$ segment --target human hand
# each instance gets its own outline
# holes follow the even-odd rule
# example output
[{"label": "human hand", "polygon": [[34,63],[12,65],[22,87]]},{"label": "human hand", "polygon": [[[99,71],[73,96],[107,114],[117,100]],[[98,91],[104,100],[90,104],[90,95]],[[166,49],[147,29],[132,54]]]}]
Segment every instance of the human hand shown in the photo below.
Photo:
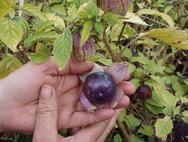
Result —
[{"label": "human hand", "polygon": [[42,89],[41,92],[38,106],[36,119],[34,133],[33,138],[33,142],[84,142],[103,142],[106,138],[113,127],[120,110],[116,110],[113,114],[112,118],[109,119],[101,122],[90,125],[79,130],[75,135],[65,138],[61,137],[58,133],[57,122],[58,116],[57,97],[55,93],[55,90],[50,86],[45,85]]},{"label": "human hand", "polygon": [[[88,62],[86,63],[73,61],[71,60],[67,65],[63,71],[59,70],[53,59],[43,64],[37,64],[29,63],[25,65],[10,75],[6,78],[0,81],[1,92],[0,95],[0,101],[1,117],[3,122],[0,122],[0,126],[3,124],[4,131],[10,130],[13,131],[20,131],[29,132],[33,131],[37,108],[40,89],[44,84],[48,84],[54,87],[58,98],[58,128],[70,128],[80,126],[87,125],[101,121],[111,117],[113,110],[109,109],[103,109],[96,112],[95,114],[87,113],[82,110],[77,111],[77,106],[78,104],[80,83],[78,75],[79,74],[89,71],[93,66],[93,64]],[[132,94],[134,91],[134,86],[127,82],[122,82],[121,86],[127,94]],[[124,96],[126,97],[120,102],[120,106],[124,106],[127,105],[129,101],[128,97]],[[128,75],[124,77],[128,80]]]}]

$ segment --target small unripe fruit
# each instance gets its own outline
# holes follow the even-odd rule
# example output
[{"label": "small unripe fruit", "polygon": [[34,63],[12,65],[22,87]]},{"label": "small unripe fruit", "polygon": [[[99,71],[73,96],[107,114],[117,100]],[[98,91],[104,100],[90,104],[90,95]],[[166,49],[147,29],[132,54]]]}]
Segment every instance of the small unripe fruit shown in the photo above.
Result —
[{"label": "small unripe fruit", "polygon": [[77,60],[82,61],[84,61],[88,59],[95,53],[95,49],[94,44],[92,39],[90,38],[84,43],[82,47],[80,45],[80,38],[81,38],[79,33],[75,33],[73,36],[73,48],[74,56]]},{"label": "small unripe fruit", "polygon": [[104,104],[112,101],[115,95],[116,91],[116,84],[114,80],[110,74],[103,72],[97,72],[90,74],[86,79],[84,86],[84,92],[87,98],[91,103],[98,104]]},{"label": "small unripe fruit", "polygon": [[97,5],[104,11],[111,11],[115,13],[120,15],[125,16],[125,15],[127,12],[130,1],[131,0],[97,0]]},{"label": "small unripe fruit", "polygon": [[138,89],[137,87],[136,94],[137,94],[139,99],[143,101],[144,101],[152,97],[152,89],[147,85],[141,85]]}]

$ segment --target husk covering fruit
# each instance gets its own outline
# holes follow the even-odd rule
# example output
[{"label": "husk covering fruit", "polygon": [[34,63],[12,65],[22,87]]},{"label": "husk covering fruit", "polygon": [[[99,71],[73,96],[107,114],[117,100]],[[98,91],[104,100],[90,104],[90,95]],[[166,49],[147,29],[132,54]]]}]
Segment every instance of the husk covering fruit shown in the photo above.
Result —
[{"label": "husk covering fruit", "polygon": [[81,38],[79,33],[75,33],[73,36],[73,46],[74,56],[77,60],[82,61],[84,61],[88,59],[95,53],[95,49],[94,44],[92,39],[90,38],[82,45],[84,46],[80,46],[80,38]]},{"label": "husk covering fruit", "polygon": [[120,15],[125,16],[126,12],[127,12],[130,1],[131,0],[97,0],[97,5],[104,11],[111,11],[115,13]]}]

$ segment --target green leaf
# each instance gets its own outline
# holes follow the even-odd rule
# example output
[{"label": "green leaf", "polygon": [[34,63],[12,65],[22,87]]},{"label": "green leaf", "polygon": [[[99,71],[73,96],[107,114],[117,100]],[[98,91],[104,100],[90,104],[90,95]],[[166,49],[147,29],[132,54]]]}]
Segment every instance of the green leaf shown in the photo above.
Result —
[{"label": "green leaf", "polygon": [[61,34],[59,38],[54,42],[54,46],[53,53],[56,61],[60,68],[60,69],[64,69],[65,65],[67,64],[69,59],[71,55],[72,49],[72,35],[70,30],[69,29],[65,29],[63,33],[64,34]]},{"label": "green leaf", "polygon": [[165,91],[162,91],[162,95],[163,101],[165,105],[165,106],[169,106],[174,107],[176,105],[176,101],[177,101],[175,96],[168,91],[167,90],[163,90]]},{"label": "green leaf", "polygon": [[130,74],[134,72],[136,70],[136,66],[130,63],[128,67],[128,71]]},{"label": "green leaf", "polygon": [[112,64],[112,60],[111,59],[107,59],[106,56],[102,55],[104,54],[97,53],[95,54],[89,59],[94,62],[99,62],[103,64],[104,65],[111,65]]},{"label": "green leaf", "polygon": [[126,112],[124,108],[120,113],[118,119],[120,122],[123,122],[126,116]]},{"label": "green leaf", "polygon": [[14,21],[9,19],[3,18],[1,19],[0,20],[0,38],[2,41],[3,42],[14,52],[18,51],[17,50],[17,48],[16,48],[19,43],[22,39],[23,32],[20,26]]},{"label": "green leaf", "polygon": [[154,29],[144,34],[143,35],[143,36],[155,38],[160,40],[167,44],[168,44],[178,49],[187,50],[188,50],[188,33],[187,33],[183,31],[177,30],[173,28],[160,28],[158,29]]},{"label": "green leaf", "polygon": [[134,28],[129,25],[126,25],[124,30],[123,35],[125,38],[133,38],[135,36],[136,32]]},{"label": "green leaf", "polygon": [[138,88],[140,84],[140,80],[136,78],[133,79],[129,81],[136,87],[137,88]]},{"label": "green leaf", "polygon": [[188,87],[188,79],[185,79],[184,82]]},{"label": "green leaf", "polygon": [[16,22],[21,28],[24,33],[23,32],[23,37],[26,37],[28,34],[30,30],[29,24],[26,18],[22,17],[18,17],[16,20]]},{"label": "green leaf", "polygon": [[161,102],[161,97],[160,95],[159,97],[155,91],[153,91],[152,96],[153,97],[147,100],[146,99],[146,103],[147,103],[153,106],[162,107],[164,106],[162,100]]},{"label": "green leaf", "polygon": [[120,16],[119,15],[112,12],[105,12],[105,14],[103,16],[104,20],[109,24],[107,25],[113,26],[115,24],[120,22],[119,18],[120,20]]},{"label": "green leaf", "polygon": [[166,76],[164,77],[165,83],[169,85],[169,84],[173,84],[173,83],[178,81],[179,78],[177,76],[173,75],[168,75],[170,76]]},{"label": "green leaf", "polygon": [[99,34],[100,36],[102,34],[104,30],[104,26],[102,22],[96,22],[95,24],[95,28],[96,30]]},{"label": "green leaf", "polygon": [[184,91],[183,85],[178,82],[174,82],[172,85],[173,90],[174,90],[177,97],[180,97],[185,95],[185,89]]},{"label": "green leaf", "polygon": [[147,9],[143,9],[139,11],[138,14],[140,15],[144,15],[142,14],[147,15],[149,15],[160,16],[163,20],[167,22],[170,27],[174,27],[174,22],[172,18],[167,14],[166,13],[162,13],[156,10]]},{"label": "green leaf", "polygon": [[134,77],[141,80],[145,75],[147,73],[141,68],[136,68],[136,70],[132,73],[134,73]]},{"label": "green leaf", "polygon": [[140,125],[140,123],[139,119],[137,119],[133,114],[129,114],[131,115],[127,115],[125,118],[125,121],[128,127],[130,128],[134,128]]},{"label": "green leaf", "polygon": [[118,134],[117,133],[114,137],[114,142],[122,142],[122,139],[120,135]]},{"label": "green leaf", "polygon": [[49,59],[51,53],[49,48],[45,47],[40,47],[42,48],[37,49],[36,53],[30,53],[28,56],[30,60],[34,63],[43,63]]},{"label": "green leaf", "polygon": [[41,12],[41,6],[32,5],[32,4],[27,3],[25,4],[24,5],[23,10],[27,11],[28,12],[32,15],[37,17],[41,20],[43,21],[47,21],[47,18],[46,18],[44,13]]},{"label": "green leaf", "polygon": [[139,52],[139,56],[131,58],[131,61],[134,62],[138,62],[144,65],[148,65],[150,61],[146,56],[145,57],[143,53]]},{"label": "green leaf", "polygon": [[11,10],[13,2],[13,0],[0,0],[0,17],[3,17],[8,14]]},{"label": "green leaf", "polygon": [[90,35],[90,32],[92,28],[92,22],[90,21],[88,21],[84,24],[81,35],[80,46],[82,46],[88,39]]},{"label": "green leaf", "polygon": [[150,77],[152,78],[152,86],[156,92],[157,94],[157,95],[161,96],[163,89],[164,91],[166,87],[164,82],[163,78],[162,78],[158,76],[151,75]]},{"label": "green leaf", "polygon": [[170,117],[166,116],[164,118],[160,119],[157,120],[155,124],[156,136],[157,136],[163,139],[164,140],[167,138],[168,134],[172,131],[173,125],[173,123]]},{"label": "green leaf", "polygon": [[123,23],[118,23],[114,25],[113,26],[111,30],[110,36],[113,41],[117,41],[118,39],[119,34],[120,35],[123,25]]},{"label": "green leaf", "polygon": [[99,12],[99,10],[96,4],[95,0],[88,0],[90,1],[86,2],[82,5],[80,7],[77,12],[77,13],[80,18],[89,19],[93,18],[97,16],[98,16]]},{"label": "green leaf", "polygon": [[136,43],[137,45],[141,45],[140,44],[147,48],[153,48],[159,44],[154,40],[154,39],[146,37],[147,38],[145,38],[141,40],[137,40]]},{"label": "green leaf", "polygon": [[49,21],[53,21],[53,22],[55,26],[56,27],[62,30],[65,28],[65,24],[64,20],[60,17],[56,15],[54,14],[56,13],[49,13],[48,12],[47,17]]},{"label": "green leaf", "polygon": [[163,107],[163,103],[161,101],[161,96],[157,95],[158,94],[154,91],[153,90],[152,97],[152,98],[148,100],[146,100],[145,105],[149,111],[155,114],[157,114],[162,113]]},{"label": "green leaf", "polygon": [[188,103],[188,98],[186,97],[181,97],[180,99],[182,103]]},{"label": "green leaf", "polygon": [[36,33],[32,35],[28,36],[28,37],[24,42],[24,46],[26,47],[30,47],[35,43],[39,41],[45,41],[57,39],[59,36],[56,32],[42,32],[40,33]]},{"label": "green leaf", "polygon": [[184,118],[184,119],[188,124],[188,111],[184,111],[183,113],[182,111],[182,114]]},{"label": "green leaf", "polygon": [[48,30],[48,32],[52,30],[53,28],[52,27],[54,23],[53,21],[44,22],[42,21],[39,22],[39,20],[36,20],[34,26],[35,31],[36,29],[36,33],[38,33],[47,32]]},{"label": "green leaf", "polygon": [[181,108],[182,107],[178,106],[174,108],[174,112],[173,113],[174,116],[182,114],[181,113]]},{"label": "green leaf", "polygon": [[129,23],[131,23],[139,25],[147,26],[149,25],[145,22],[138,16],[133,13],[129,12],[128,11],[125,17],[126,18],[122,20]]},{"label": "green leaf", "polygon": [[163,112],[163,108],[161,107],[156,106],[148,104],[147,102],[146,104],[145,104],[147,109],[154,114],[157,114],[155,115],[160,114]]},{"label": "green leaf", "polygon": [[164,67],[158,63],[157,64],[154,60],[150,60],[148,65],[147,68],[148,72],[149,72],[153,75],[157,73],[163,73],[163,70],[166,68]]},{"label": "green leaf", "polygon": [[4,55],[0,63],[0,78],[4,78],[5,77],[17,69],[22,66],[22,63],[15,57],[10,54],[5,54],[7,55]]},{"label": "green leaf", "polygon": [[126,58],[131,59],[133,55],[132,56],[132,52],[130,48],[126,48],[123,52],[123,54]]},{"label": "green leaf", "polygon": [[152,127],[148,125],[142,125],[142,126],[138,131],[138,132],[150,137],[154,134],[154,131]]},{"label": "green leaf", "polygon": [[68,7],[68,12],[67,10],[68,16],[68,18],[70,22],[73,22],[74,20],[77,16],[75,13],[77,13],[77,9],[74,3],[71,7]]},{"label": "green leaf", "polygon": [[135,135],[130,135],[130,142],[144,142],[144,141]]}]

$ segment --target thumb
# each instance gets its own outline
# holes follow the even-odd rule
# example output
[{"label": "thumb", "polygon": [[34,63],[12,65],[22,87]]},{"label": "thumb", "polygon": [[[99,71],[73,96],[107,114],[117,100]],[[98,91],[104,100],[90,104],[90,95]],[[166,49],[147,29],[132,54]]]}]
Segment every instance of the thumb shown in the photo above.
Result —
[{"label": "thumb", "polygon": [[44,85],[41,90],[39,100],[38,108],[37,113],[35,126],[33,138],[33,142],[57,142],[57,121],[57,100],[56,96],[55,91],[52,87],[48,85]]}]

